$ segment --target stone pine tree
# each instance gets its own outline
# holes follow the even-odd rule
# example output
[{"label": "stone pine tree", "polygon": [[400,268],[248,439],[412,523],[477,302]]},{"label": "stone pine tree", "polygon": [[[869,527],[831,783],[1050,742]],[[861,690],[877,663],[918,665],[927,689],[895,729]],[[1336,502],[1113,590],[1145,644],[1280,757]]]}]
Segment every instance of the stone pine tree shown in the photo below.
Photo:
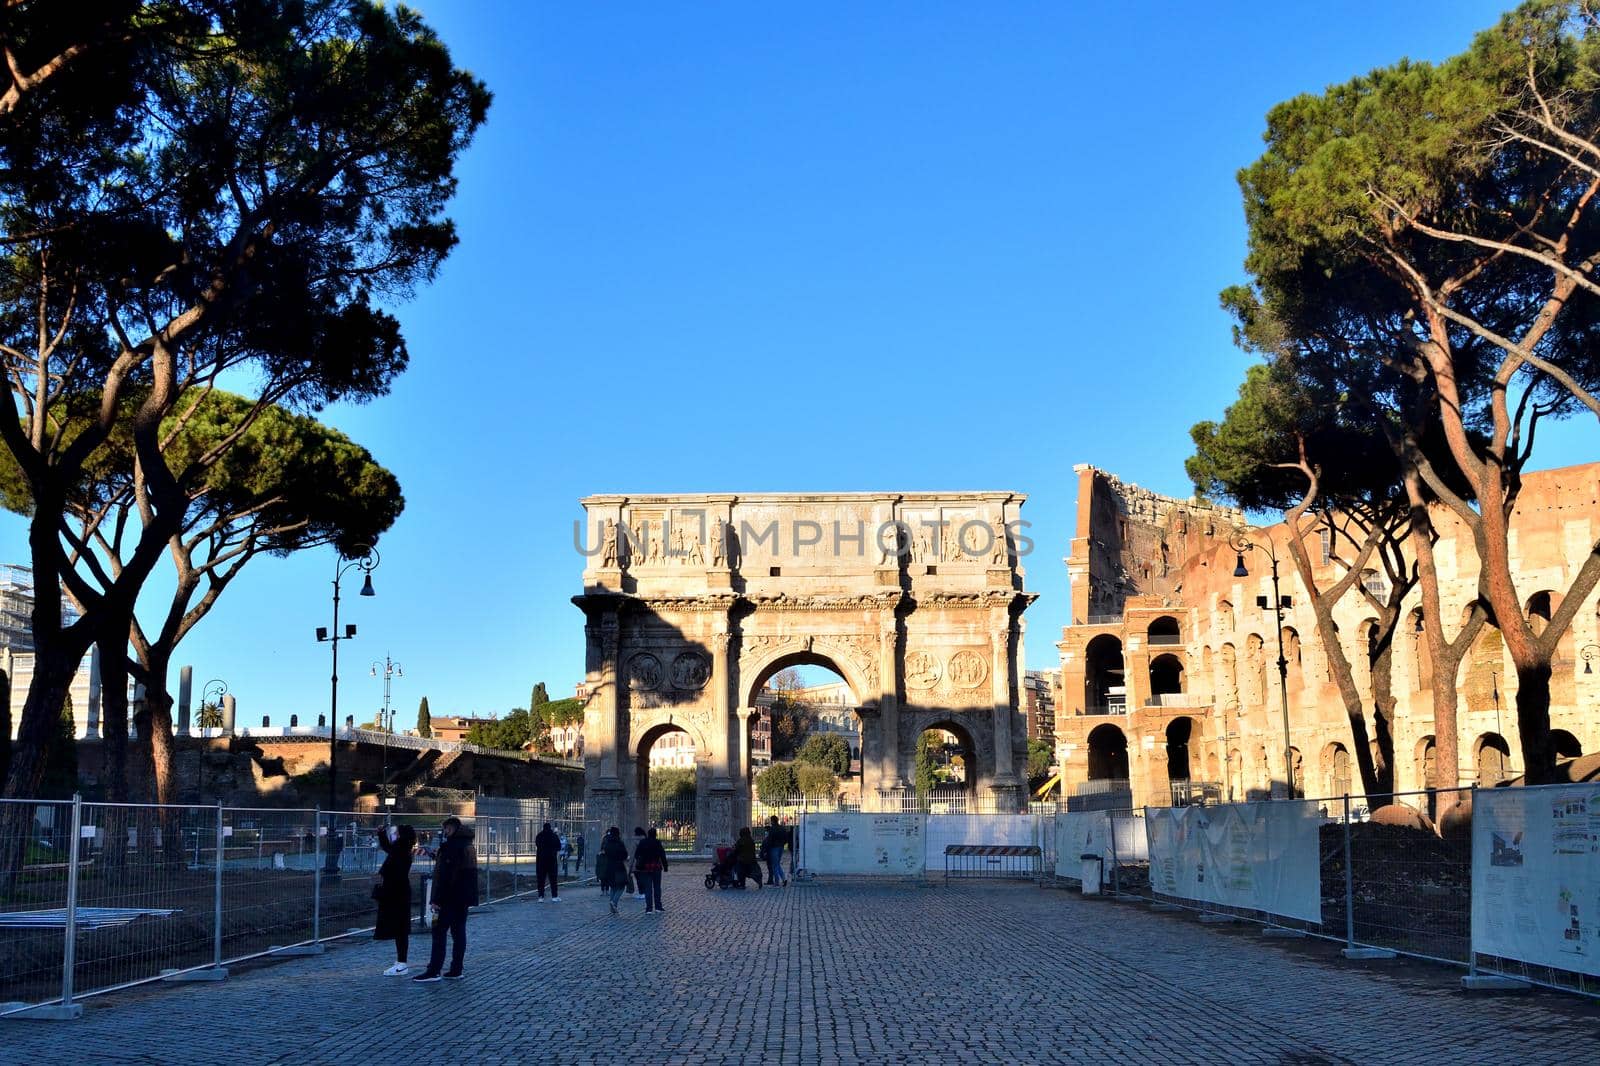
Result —
[{"label": "stone pine tree", "polygon": [[[1480,35],[1467,52],[1439,65],[1405,62],[1281,104],[1269,113],[1265,155],[1240,175],[1250,236],[1249,269],[1254,295],[1307,358],[1363,362],[1385,386],[1370,393],[1375,423],[1393,434],[1404,458],[1408,497],[1430,493],[1468,530],[1477,549],[1478,591],[1483,610],[1500,632],[1517,675],[1517,723],[1529,784],[1550,781],[1555,773],[1549,726],[1551,662],[1560,641],[1600,581],[1600,544],[1568,575],[1558,603],[1539,610],[1513,575],[1510,523],[1541,422],[1565,416],[1600,421],[1600,280],[1594,267],[1600,251],[1600,90],[1592,74],[1600,60],[1600,19],[1586,2],[1532,0]],[[1431,651],[1445,648],[1436,582],[1421,559],[1424,620]],[[1455,785],[1454,738],[1439,729],[1437,766],[1444,786]],[[1419,556],[1432,547],[1414,539]],[[1412,513],[1427,523],[1425,506]]]},{"label": "stone pine tree", "polygon": [[425,738],[431,738],[433,734],[428,697],[424,696],[420,700],[417,716],[416,729],[419,736]]},{"label": "stone pine tree", "polygon": [[[1291,345],[1269,335],[1248,294],[1231,291],[1223,297],[1240,301],[1238,343],[1265,355],[1268,361],[1249,368],[1237,397],[1220,422],[1201,422],[1190,430],[1196,449],[1185,465],[1199,495],[1225,497],[1247,511],[1282,511],[1287,552],[1308,596],[1330,673],[1345,707],[1364,791],[1373,807],[1386,805],[1394,787],[1392,653],[1405,599],[1418,582],[1417,565],[1404,551],[1413,522],[1403,482],[1402,461],[1364,405],[1349,402],[1350,393],[1362,385],[1316,375],[1328,368],[1316,359],[1301,359]],[[1371,682],[1370,732],[1366,705],[1333,617],[1334,608],[1345,599],[1361,600],[1374,621],[1370,632],[1357,633]],[[1322,561],[1334,576],[1320,581],[1306,544],[1320,540],[1327,547]],[[1384,574],[1382,584],[1362,580],[1368,572]]]},{"label": "stone pine tree", "polygon": [[[30,556],[39,597],[34,617],[35,670],[22,713],[3,794],[19,798],[37,790],[64,694],[90,645],[108,650],[105,691],[115,693],[139,591],[184,525],[205,470],[170,465],[162,451],[168,420],[221,381],[249,382],[259,411],[280,403],[302,410],[381,397],[409,358],[397,319],[383,308],[432,278],[457,239],[444,209],[456,186],[454,163],[486,115],[490,94],[476,79],[454,67],[443,44],[411,9],[362,0],[92,2],[7,4],[4,35],[13,70],[52,70],[42,85],[0,103],[0,232],[6,269],[0,275],[0,362],[6,367],[11,411],[0,419],[0,438],[27,484]],[[64,515],[118,430],[126,430],[142,476],[139,516],[118,567],[106,566]],[[113,698],[104,713],[109,745],[126,738],[126,704]],[[63,588],[83,607],[76,622],[62,624]],[[0,858],[6,883],[21,861],[18,851]],[[82,413],[84,429],[66,434],[60,428]],[[52,55],[79,58],[50,68]]]},{"label": "stone pine tree", "polygon": [[[359,544],[375,544],[405,506],[396,479],[363,448],[313,419],[275,406],[259,411],[250,400],[218,390],[208,394],[169,419],[162,454],[174,466],[205,469],[181,528],[170,540],[167,553],[176,577],[164,613],[129,618],[127,636],[106,641],[102,663],[130,641],[134,656],[127,669],[146,688],[146,718],[139,730],[147,740],[156,801],[163,804],[175,803],[172,699],[167,676],[177,646],[210,611],[224,591],[251,560],[263,555],[280,556],[332,543],[347,553]],[[87,476],[93,485],[68,503],[69,519],[77,524],[81,538],[114,565],[120,565],[129,546],[121,531],[137,528],[144,491],[138,462],[126,431],[117,430]],[[7,453],[0,452],[0,499],[10,508],[26,511],[26,496]],[[106,759],[107,781],[123,772],[119,758]],[[242,436],[234,433],[241,421],[249,424]]]}]

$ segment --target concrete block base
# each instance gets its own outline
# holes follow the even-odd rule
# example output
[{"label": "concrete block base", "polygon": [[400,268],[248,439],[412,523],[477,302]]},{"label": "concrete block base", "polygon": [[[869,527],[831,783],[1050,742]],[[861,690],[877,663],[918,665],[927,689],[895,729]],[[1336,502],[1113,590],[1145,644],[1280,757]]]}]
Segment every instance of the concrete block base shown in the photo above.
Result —
[{"label": "concrete block base", "polygon": [[1473,991],[1531,992],[1532,986],[1524,981],[1496,975],[1477,974],[1462,977],[1462,989]]},{"label": "concrete block base", "polygon": [[214,967],[189,971],[163,970],[161,976],[164,981],[175,982],[214,982],[226,980],[228,973],[228,969],[219,967]]},{"label": "concrete block base", "polygon": [[1371,947],[1346,947],[1340,952],[1344,958],[1352,960],[1363,960],[1392,959],[1398,957],[1396,952],[1386,949]]},{"label": "concrete block base", "polygon": [[1160,913],[1179,913],[1186,909],[1175,904],[1161,903],[1154,903],[1150,906],[1152,911]]},{"label": "concrete block base", "polygon": [[18,1002],[0,1003],[0,1020],[67,1021],[82,1018],[83,1006],[77,1003],[66,1005],[54,1004],[31,1006]]},{"label": "concrete block base", "polygon": [[291,957],[323,955],[326,951],[325,945],[319,944],[311,944],[309,945],[283,946],[273,946],[269,948],[268,954],[275,957]]},{"label": "concrete block base", "polygon": [[1299,929],[1284,927],[1269,926],[1262,929],[1262,936],[1268,938],[1302,939],[1307,936],[1306,932]]},{"label": "concrete block base", "polygon": [[1214,913],[1204,913],[1199,916],[1199,921],[1203,924],[1235,924],[1241,920],[1233,915]]}]

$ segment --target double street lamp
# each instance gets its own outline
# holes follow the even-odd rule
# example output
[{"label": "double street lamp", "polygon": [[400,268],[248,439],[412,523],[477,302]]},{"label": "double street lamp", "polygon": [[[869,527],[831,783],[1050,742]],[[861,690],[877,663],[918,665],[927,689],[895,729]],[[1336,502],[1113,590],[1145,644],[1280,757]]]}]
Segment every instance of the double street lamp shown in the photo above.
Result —
[{"label": "double street lamp", "polygon": [[370,597],[375,595],[370,573],[379,565],[379,554],[369,545],[355,545],[355,554],[347,556],[340,550],[336,560],[336,572],[333,581],[333,599],[332,628],[317,627],[316,633],[318,642],[332,642],[332,663],[330,707],[329,811],[337,810],[337,772],[336,768],[338,732],[337,695],[338,679],[338,642],[356,637],[357,627],[348,623],[341,634],[339,622],[340,584],[342,578],[350,569],[359,569],[365,578],[359,596]]},{"label": "double street lamp", "polygon": [[1250,576],[1244,562],[1244,552],[1261,549],[1269,557],[1273,592],[1270,607],[1266,596],[1257,597],[1258,608],[1272,610],[1276,621],[1278,656],[1277,664],[1280,681],[1280,692],[1283,722],[1285,767],[1289,799],[1295,796],[1295,776],[1287,691],[1287,660],[1284,652],[1283,635],[1283,612],[1292,607],[1291,598],[1280,595],[1279,576],[1279,560],[1270,537],[1264,537],[1259,541],[1252,541],[1246,529],[1236,529],[1229,537],[1229,544],[1236,552],[1236,566],[1233,576],[1240,579]]},{"label": "double street lamp", "polygon": [[393,731],[393,713],[390,703],[392,677],[404,677],[401,664],[393,661],[387,654],[382,663],[374,661],[371,666],[371,677],[383,677],[383,704],[379,719],[379,725],[384,737],[383,760],[383,776],[382,797],[385,805],[392,806],[395,798],[391,794],[387,768],[387,753],[389,736]]}]

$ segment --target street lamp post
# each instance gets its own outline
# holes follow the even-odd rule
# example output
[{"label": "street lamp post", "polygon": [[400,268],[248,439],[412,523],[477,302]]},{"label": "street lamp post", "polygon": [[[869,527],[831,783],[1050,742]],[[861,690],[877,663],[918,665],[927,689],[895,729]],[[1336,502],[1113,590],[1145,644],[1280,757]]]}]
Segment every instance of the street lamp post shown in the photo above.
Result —
[{"label": "street lamp post", "polygon": [[339,627],[340,582],[345,573],[353,568],[361,570],[365,578],[359,595],[369,597],[375,595],[370,574],[379,564],[379,554],[369,545],[355,545],[355,554],[347,557],[341,550],[337,556],[332,601],[332,630],[318,627],[316,633],[318,642],[332,642],[332,665],[330,701],[329,811],[337,810],[337,729],[338,643],[356,636],[357,630],[355,624],[347,624],[342,634]]},{"label": "street lamp post", "polygon": [[[220,705],[228,690],[228,684],[219,678],[207,681],[203,687],[201,701],[201,716],[210,720],[206,713],[207,708],[211,708],[213,714],[220,715]],[[201,749],[202,754],[199,770],[199,786],[201,803],[205,802],[204,784],[205,780],[205,752],[209,746],[202,742]],[[201,741],[207,740],[206,727],[203,720],[201,726]]]},{"label": "street lamp post", "polygon": [[[1236,566],[1233,576],[1242,578],[1250,576],[1244,562],[1244,551],[1263,550],[1270,560],[1273,593],[1271,607],[1276,621],[1278,656],[1277,665],[1280,678],[1280,692],[1284,732],[1285,767],[1289,799],[1295,796],[1295,779],[1287,690],[1287,663],[1283,642],[1283,611],[1292,607],[1291,598],[1280,595],[1278,560],[1274,545],[1269,537],[1257,542],[1251,540],[1246,530],[1237,528],[1229,538],[1229,544],[1236,552]],[[1258,607],[1267,608],[1266,597],[1257,597]]]},{"label": "street lamp post", "polygon": [[393,730],[391,703],[391,680],[395,677],[404,677],[401,663],[394,662],[387,654],[382,664],[374,661],[371,666],[371,676],[376,677],[380,676],[380,666],[383,680],[383,705],[380,717],[380,726],[384,735],[382,796],[386,807],[393,804],[387,769],[387,759],[388,739]]}]

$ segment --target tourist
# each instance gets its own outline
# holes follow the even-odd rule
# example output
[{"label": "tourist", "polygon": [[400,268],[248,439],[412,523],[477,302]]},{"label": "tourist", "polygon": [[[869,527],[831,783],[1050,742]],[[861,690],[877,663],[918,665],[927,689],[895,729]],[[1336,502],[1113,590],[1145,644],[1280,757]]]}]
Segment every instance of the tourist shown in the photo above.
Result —
[{"label": "tourist", "polygon": [[575,846],[575,860],[581,872],[581,866],[584,856],[586,844],[585,838],[581,831],[576,835]]},{"label": "tourist", "polygon": [[768,883],[783,886],[788,884],[782,865],[782,857],[785,846],[792,847],[789,831],[779,823],[777,816],[773,814],[770,818],[766,834],[762,843],[763,852],[768,869]]},{"label": "tourist", "polygon": [[742,827],[734,847],[734,862],[737,887],[744,890],[746,878],[753,878],[759,887],[762,882],[760,866],[757,860],[757,851],[751,828]]},{"label": "tourist", "polygon": [[[442,839],[436,855],[433,878],[432,921],[432,950],[427,970],[411,979],[415,982],[435,982],[444,979],[458,980],[463,977],[467,910],[478,903],[478,871],[472,831],[453,816],[445,820],[442,827]],[[442,973],[447,932],[451,939],[451,969]]]},{"label": "tourist", "polygon": [[551,902],[559,901],[557,867],[557,860],[561,847],[560,837],[554,830],[550,822],[544,822],[540,833],[536,835],[535,841],[537,890],[539,903],[545,901],[545,885],[548,880],[551,891]]},{"label": "tourist", "polygon": [[629,876],[628,893],[638,900],[645,900],[642,881],[637,876],[637,863],[638,849],[645,839],[645,830],[641,827],[636,826],[632,833],[635,839],[633,863],[629,866]]},{"label": "tourist", "polygon": [[386,853],[372,892],[378,907],[373,940],[394,940],[396,962],[383,972],[386,977],[408,974],[408,950],[411,900],[410,873],[416,842],[415,831],[408,825],[386,827],[378,834],[378,845]]},{"label": "tourist", "polygon": [[628,881],[628,868],[629,856],[618,827],[612,826],[607,831],[601,842],[596,864],[596,875],[601,885],[609,894],[610,912],[614,915],[619,912],[619,900]]},{"label": "tourist", "polygon": [[638,880],[644,894],[646,904],[645,913],[664,911],[661,905],[662,874],[669,868],[664,847],[657,838],[656,830],[652,827],[635,849],[634,860]]},{"label": "tourist", "polygon": [[558,854],[560,866],[560,874],[564,877],[569,876],[569,861],[571,852],[568,838],[563,830],[556,830],[559,842]]}]

